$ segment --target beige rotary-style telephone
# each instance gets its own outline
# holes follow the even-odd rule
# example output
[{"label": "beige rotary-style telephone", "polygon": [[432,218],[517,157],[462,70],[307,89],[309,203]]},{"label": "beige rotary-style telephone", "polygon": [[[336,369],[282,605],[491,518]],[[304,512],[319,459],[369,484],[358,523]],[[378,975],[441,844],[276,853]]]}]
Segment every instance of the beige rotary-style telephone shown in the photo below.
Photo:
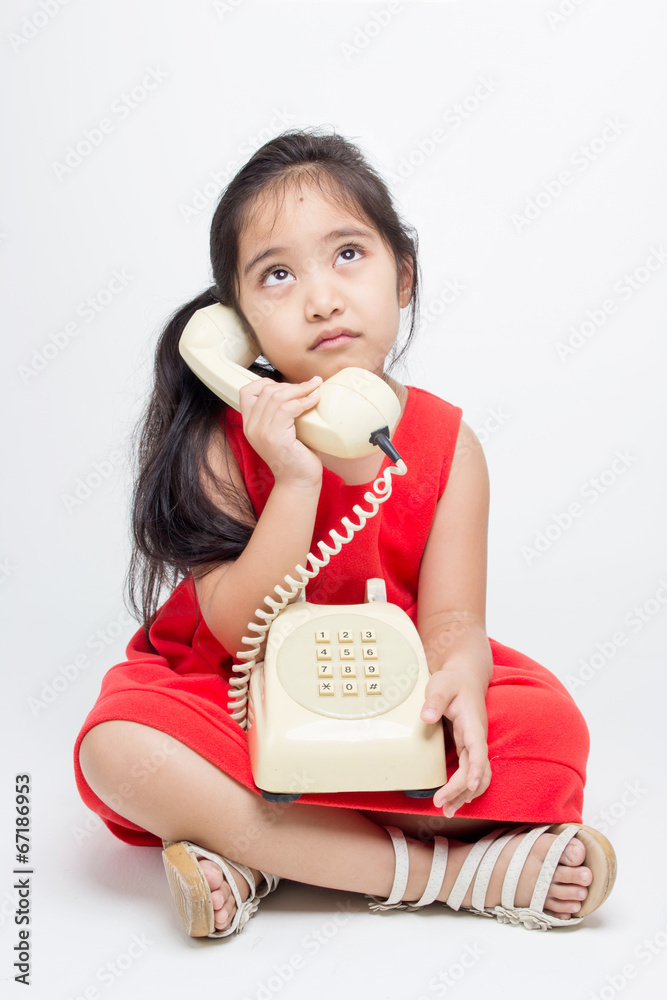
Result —
[{"label": "beige rotary-style telephone", "polygon": [[[420,713],[429,672],[419,635],[409,616],[398,606],[388,603],[383,579],[366,581],[366,604],[330,606],[307,603],[303,598],[303,589],[391,494],[391,476],[408,471],[389,439],[400,417],[400,402],[385,381],[364,369],[349,367],[319,385],[320,403],[295,420],[297,437],[310,448],[342,458],[362,457],[380,447],[395,461],[363,496],[371,510],[355,505],[358,524],[344,516],[345,535],[330,530],[333,546],[319,541],[321,559],[309,552],[310,569],[297,565],[300,580],[285,576],[289,590],[278,584],[274,589],[281,601],[268,596],[263,600],[270,613],[260,608],[255,613],[265,624],[248,623],[257,636],[242,639],[251,648],[235,655],[246,662],[233,665],[239,675],[230,681],[236,692],[228,706],[234,719],[247,731],[252,775],[265,800],[291,802],[303,793],[399,790],[412,797],[430,797],[446,780],[444,727],[421,721]],[[259,376],[246,370],[258,357],[235,311],[218,303],[196,311],[185,327],[179,342],[179,352],[192,371],[219,397],[239,411],[239,388]],[[265,661],[254,662],[267,631]]]}]

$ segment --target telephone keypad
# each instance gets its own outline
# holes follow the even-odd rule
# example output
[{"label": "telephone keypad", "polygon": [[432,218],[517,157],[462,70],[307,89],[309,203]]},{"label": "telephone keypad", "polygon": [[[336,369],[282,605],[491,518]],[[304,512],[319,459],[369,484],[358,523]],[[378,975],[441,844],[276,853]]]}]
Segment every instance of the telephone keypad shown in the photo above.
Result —
[{"label": "telephone keypad", "polygon": [[415,650],[415,640],[391,622],[376,617],[369,628],[369,616],[338,610],[297,627],[283,640],[277,653],[278,676],[287,693],[304,708],[333,718],[346,719],[362,719],[384,714],[403,702],[414,688],[419,673],[418,656]]}]

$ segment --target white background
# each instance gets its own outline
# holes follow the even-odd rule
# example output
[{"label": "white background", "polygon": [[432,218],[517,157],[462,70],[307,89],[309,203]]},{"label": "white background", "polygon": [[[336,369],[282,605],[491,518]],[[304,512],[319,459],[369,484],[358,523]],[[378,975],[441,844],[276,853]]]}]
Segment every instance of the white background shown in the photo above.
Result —
[{"label": "white background", "polygon": [[[665,294],[667,263],[664,6],[659,0],[476,3],[206,2],[13,0],[3,5],[4,203],[0,222],[4,288],[2,596],[4,645],[0,871],[0,978],[13,979],[13,775],[29,771],[33,787],[33,997],[176,995],[194,985],[236,997],[338,995],[342,990],[398,999],[533,989],[542,997],[653,996],[665,967],[667,910],[661,889],[664,806],[665,491]],[[112,837],[80,802],[73,782],[71,747],[108,668],[120,660],[136,625],[123,609],[123,582],[129,556],[129,435],[149,393],[154,345],[166,316],[209,284],[208,228],[220,190],[260,144],[286,128],[326,124],[357,143],[390,183],[401,213],[420,233],[423,326],[400,378],[456,403],[484,441],[492,487],[487,625],[491,636],[541,661],[569,686],[588,721],[592,742],[584,820],[607,832],[619,856],[618,884],[607,906],[577,929],[541,935],[433,907],[418,914],[371,915],[361,896],[284,883],[239,937],[196,943],[182,936],[156,850],[128,847]],[[119,977],[99,972],[126,953],[134,934],[149,944]],[[456,980],[467,945],[481,956]],[[104,293],[115,271],[127,276],[117,296]],[[96,145],[85,145],[105,118],[113,124]],[[294,954],[304,965],[287,980],[286,964]],[[89,320],[80,305],[92,296],[98,310]],[[557,350],[584,327],[566,358]],[[454,285],[461,293],[445,304],[442,291]]]}]

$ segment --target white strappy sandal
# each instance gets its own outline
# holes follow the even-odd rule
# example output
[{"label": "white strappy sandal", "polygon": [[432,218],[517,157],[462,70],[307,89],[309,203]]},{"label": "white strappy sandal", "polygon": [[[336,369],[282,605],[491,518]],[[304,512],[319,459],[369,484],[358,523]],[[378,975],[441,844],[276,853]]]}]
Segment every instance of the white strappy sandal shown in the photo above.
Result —
[{"label": "white strappy sandal", "polygon": [[[219,938],[240,932],[256,911],[261,900],[277,887],[281,878],[261,871],[265,881],[257,888],[251,870],[244,865],[227,859],[187,841],[170,842],[163,841],[163,860],[170,888],[185,930],[189,936]],[[220,931],[215,929],[214,913],[209,885],[197,859],[199,857],[207,858],[219,866],[228,882],[236,903],[236,911],[229,927]],[[230,867],[241,873],[248,883],[251,892],[243,902]]]},{"label": "white strappy sandal", "polygon": [[[444,906],[459,910],[466,893],[474,878],[472,906],[462,908],[479,915],[495,917],[502,923],[522,924],[529,929],[549,930],[554,927],[576,925],[601,905],[611,892],[616,876],[616,856],[608,839],[592,828],[578,824],[558,824],[533,827],[529,825],[499,828],[479,840],[468,854]],[[593,880],[579,912],[566,920],[544,913],[544,904],[556,867],[567,844],[575,837],[585,843],[586,855],[583,864],[592,870]],[[441,888],[446,869],[449,839],[435,835],[431,873],[422,897],[415,903],[401,902],[408,880],[409,858],[405,835],[399,828],[387,826],[396,854],[396,872],[390,896],[384,901],[374,896],[366,896],[375,901],[368,905],[373,912],[397,908],[414,910],[434,902]],[[514,902],[516,889],[522,869],[534,843],[542,833],[552,833],[556,835],[543,863],[528,907],[515,907]],[[485,896],[495,864],[504,846],[516,835],[528,831],[516,849],[506,872],[499,906],[485,907]]]}]

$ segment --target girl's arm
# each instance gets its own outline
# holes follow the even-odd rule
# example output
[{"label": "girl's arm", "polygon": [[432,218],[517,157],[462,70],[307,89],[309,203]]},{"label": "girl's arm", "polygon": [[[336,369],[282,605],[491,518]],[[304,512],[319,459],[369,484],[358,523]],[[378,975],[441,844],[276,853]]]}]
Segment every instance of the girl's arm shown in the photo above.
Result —
[{"label": "girl's arm", "polygon": [[488,758],[485,696],[494,666],[485,627],[485,610],[489,487],[487,466],[480,443],[471,428],[461,422],[455,453],[446,488],[438,504],[420,568],[417,627],[424,646],[431,677],[427,685],[421,716],[426,722],[437,723],[444,717],[455,742],[459,758],[459,769],[434,797],[434,805],[443,807],[444,816],[452,816],[462,804],[483,793],[490,783],[491,773]]},{"label": "girl's arm", "polygon": [[[303,564],[310,549],[322,480],[322,465],[318,457],[295,438],[294,418],[317,403],[319,397],[313,391],[314,383],[277,383],[269,379],[260,379],[241,389],[241,407],[245,437],[269,465],[275,477],[275,484],[245,549],[237,559],[200,568],[194,572],[196,590],[203,616],[209,629],[228,652],[234,654],[249,647],[241,642],[243,636],[249,634],[248,623],[255,618],[255,610],[260,607],[266,594],[275,597],[274,587],[299,564]],[[210,465],[218,477],[241,490],[245,488],[238,465],[229,447],[226,454],[218,441],[217,448],[209,454]],[[223,498],[214,496],[213,500],[224,510]]]}]

